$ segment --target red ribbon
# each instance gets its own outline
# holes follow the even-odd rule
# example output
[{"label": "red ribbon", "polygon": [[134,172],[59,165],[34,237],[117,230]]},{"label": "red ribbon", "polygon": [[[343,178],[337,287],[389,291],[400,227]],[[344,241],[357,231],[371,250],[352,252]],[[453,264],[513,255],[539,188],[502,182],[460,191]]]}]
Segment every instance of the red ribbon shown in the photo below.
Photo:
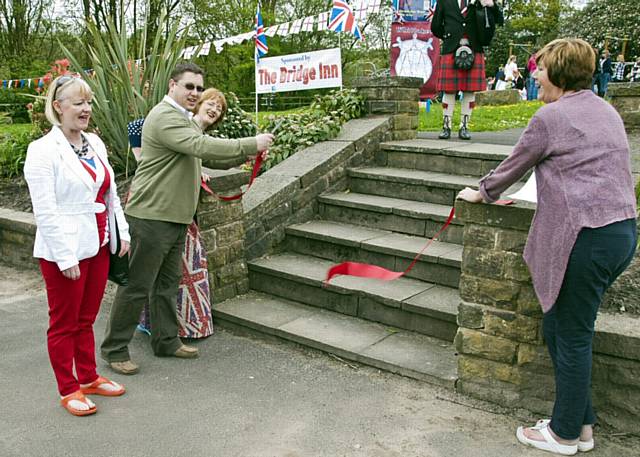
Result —
[{"label": "red ribbon", "polygon": [[426,244],[413,260],[404,272],[396,272],[377,266],[369,264],[354,262],[346,262],[333,266],[328,270],[325,285],[336,275],[346,275],[378,279],[387,281],[396,279],[408,273],[415,265],[424,252],[431,244],[450,224],[454,217],[455,209],[452,208],[448,217],[444,224],[439,230]]},{"label": "red ribbon", "polygon": [[259,152],[256,156],[251,174],[250,180],[246,190],[235,195],[231,196],[222,196],[214,192],[207,184],[203,178],[201,181],[201,187],[208,193],[223,201],[233,201],[241,198],[249,189],[253,183],[262,165],[263,161],[263,152]]}]

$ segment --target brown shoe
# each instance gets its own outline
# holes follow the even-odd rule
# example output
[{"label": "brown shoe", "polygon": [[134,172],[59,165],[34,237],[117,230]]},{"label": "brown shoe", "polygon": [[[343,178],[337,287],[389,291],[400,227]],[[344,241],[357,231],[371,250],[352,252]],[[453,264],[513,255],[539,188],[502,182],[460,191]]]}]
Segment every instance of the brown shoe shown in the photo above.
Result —
[{"label": "brown shoe", "polygon": [[110,362],[109,365],[112,370],[118,373],[125,375],[132,375],[138,373],[139,369],[139,366],[130,360],[120,362]]},{"label": "brown shoe", "polygon": [[175,357],[182,358],[194,358],[198,357],[198,350],[196,347],[188,346],[183,344],[174,354]]}]

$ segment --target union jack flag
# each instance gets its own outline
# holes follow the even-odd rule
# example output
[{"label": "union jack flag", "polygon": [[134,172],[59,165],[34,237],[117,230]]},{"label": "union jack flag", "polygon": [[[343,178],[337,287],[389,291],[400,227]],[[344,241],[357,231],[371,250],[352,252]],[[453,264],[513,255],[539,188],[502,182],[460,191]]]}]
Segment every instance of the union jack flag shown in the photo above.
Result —
[{"label": "union jack flag", "polygon": [[346,0],[333,0],[333,6],[329,22],[328,29],[332,31],[341,32],[348,32],[353,34],[358,39],[362,39],[364,38],[355,19],[354,15]]},{"label": "union jack flag", "polygon": [[257,10],[255,18],[255,35],[256,57],[257,61],[261,57],[265,56],[268,52],[268,48],[267,41],[265,33],[263,21],[260,9],[260,3],[258,3]]}]

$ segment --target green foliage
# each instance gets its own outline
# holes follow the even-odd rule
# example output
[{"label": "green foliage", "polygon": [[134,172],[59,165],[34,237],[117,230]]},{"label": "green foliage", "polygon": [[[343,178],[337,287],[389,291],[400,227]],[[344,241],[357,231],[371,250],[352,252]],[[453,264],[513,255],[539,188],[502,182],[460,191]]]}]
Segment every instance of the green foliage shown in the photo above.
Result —
[{"label": "green foliage", "polygon": [[[537,101],[523,101],[515,105],[497,106],[480,106],[475,108],[471,117],[470,128],[472,132],[489,131],[497,131],[526,126],[531,118],[542,105],[542,103]],[[442,127],[443,117],[442,106],[439,104],[433,104],[428,114],[421,105],[419,117],[419,131],[439,131]],[[457,120],[460,119],[460,104],[457,103],[454,111],[453,120],[453,128],[457,129]]]},{"label": "green foliage", "polygon": [[[30,143],[42,135],[40,130],[30,125],[26,128],[23,124],[22,125],[6,126],[0,130],[0,177],[13,177],[21,175],[26,157],[27,148]],[[13,129],[7,129],[7,127],[17,127]]]},{"label": "green foliage", "polygon": [[[591,0],[583,9],[575,11],[564,20],[561,28],[562,36],[577,36],[583,38],[598,49],[603,48],[607,37],[628,38],[625,56],[628,61],[633,60],[635,56],[640,56],[640,3],[636,0]],[[614,62],[616,55],[622,52],[623,40],[609,39],[609,46]]]},{"label": "green foliage", "polygon": [[228,108],[224,118],[211,133],[212,136],[223,138],[239,138],[256,136],[256,126],[250,115],[241,108],[235,94],[231,92],[226,95],[227,106]]},{"label": "green foliage", "polygon": [[299,151],[316,143],[336,137],[340,131],[342,124],[351,119],[362,116],[364,108],[364,102],[355,90],[337,90],[324,97],[317,97],[311,107],[311,111],[280,116],[273,115],[268,117],[264,130],[276,134],[276,139],[269,152],[268,158],[265,162],[263,170],[267,170]]},{"label": "green foliage", "polygon": [[[117,27],[110,21],[106,31],[100,30],[92,23],[87,24],[88,39],[81,42],[94,70],[94,76],[86,79],[94,93],[93,114],[92,118],[111,155],[110,159],[116,170],[132,170],[135,166],[135,160],[130,159],[127,131],[127,125],[131,120],[144,117],[153,106],[161,101],[166,93],[170,73],[180,59],[180,52],[185,47],[186,31],[177,33],[181,22],[168,20],[163,16],[159,22],[162,25],[154,36],[147,36],[145,29],[139,42],[138,49],[129,54],[127,27]],[[61,42],[61,47],[76,71],[83,72],[80,58]],[[140,66],[132,63],[138,58],[142,59]],[[153,44],[149,47],[148,40]]]},{"label": "green foliage", "polygon": [[13,123],[22,123],[29,122],[29,116],[27,106],[30,100],[27,96],[23,95],[28,91],[12,89],[13,90],[0,90],[0,111],[6,113],[11,119]]}]

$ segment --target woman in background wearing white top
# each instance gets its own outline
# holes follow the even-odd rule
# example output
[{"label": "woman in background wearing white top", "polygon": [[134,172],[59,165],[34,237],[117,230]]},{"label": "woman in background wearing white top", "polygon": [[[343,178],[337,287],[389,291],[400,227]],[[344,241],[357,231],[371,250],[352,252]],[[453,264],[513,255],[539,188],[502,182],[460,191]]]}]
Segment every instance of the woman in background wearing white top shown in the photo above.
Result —
[{"label": "woman in background wearing white top", "polygon": [[117,195],[113,169],[109,165],[105,146],[97,135],[86,133],[91,115],[92,92],[87,83],[78,77],[65,75],[54,80],[50,86],[45,109],[46,116],[53,126],[49,133],[29,145],[23,174],[29,186],[37,228],[33,256],[39,259],[40,267],[46,285],[49,310],[49,327],[47,333],[47,343],[50,360],[57,382],[62,406],[70,413],[79,417],[96,413],[96,406],[86,395],[120,396],[125,392],[124,387],[97,374],[96,368],[93,326],[104,294],[109,268],[109,252],[116,253],[116,218],[121,242],[120,257],[128,254],[130,238],[127,224]]}]

